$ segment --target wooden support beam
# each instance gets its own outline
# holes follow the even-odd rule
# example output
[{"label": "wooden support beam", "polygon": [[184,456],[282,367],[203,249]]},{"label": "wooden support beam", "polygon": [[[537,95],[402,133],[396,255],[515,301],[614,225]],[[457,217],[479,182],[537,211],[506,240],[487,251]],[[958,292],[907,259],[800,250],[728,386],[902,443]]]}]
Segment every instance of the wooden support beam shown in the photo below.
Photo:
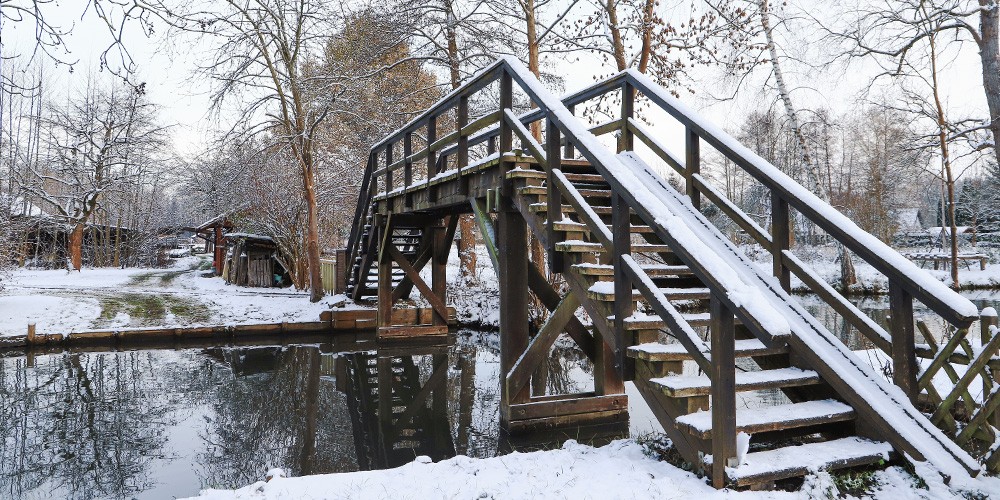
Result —
[{"label": "wooden support beam", "polygon": [[902,389],[912,402],[916,402],[919,391],[917,381],[917,366],[915,350],[915,334],[913,310],[913,298],[909,293],[895,282],[889,282],[889,296],[891,320],[890,325],[890,331],[892,343],[891,355],[893,368],[893,382]]},{"label": "wooden support beam", "polygon": [[711,474],[713,486],[720,489],[726,486],[725,466],[735,467],[736,447],[735,337],[735,328],[734,315],[714,293],[710,300],[710,326],[712,359],[711,388],[712,442],[713,465]]},{"label": "wooden support beam", "polygon": [[517,394],[526,386],[534,371],[548,354],[549,350],[573,315],[580,304],[575,294],[571,292],[563,299],[549,317],[521,355],[506,376],[506,391],[510,394]]},{"label": "wooden support beam", "polygon": [[528,244],[526,223],[519,212],[512,206],[510,198],[502,197],[498,219],[498,243],[500,267],[498,277],[500,294],[501,394],[501,417],[504,422],[510,422],[510,405],[529,401],[530,394],[526,387],[517,393],[507,393],[506,377],[515,365],[519,356],[527,348],[529,339],[528,322],[528,269],[533,266],[528,259]]},{"label": "wooden support beam", "polygon": [[[432,229],[432,251],[431,274],[432,282],[431,284],[433,293],[443,307],[446,301],[447,286],[446,275],[448,255],[452,241],[448,239],[448,233],[444,227],[436,227]],[[447,325],[446,307],[443,314],[435,315],[434,325]],[[458,216],[454,215],[449,217],[449,227],[457,222]]]},{"label": "wooden support beam", "polygon": [[390,326],[393,301],[392,296],[392,264],[391,253],[387,250],[387,246],[391,247],[392,221],[390,216],[384,225],[378,227],[378,239],[379,243],[378,256],[378,276],[376,326],[378,328]]},{"label": "wooden support beam", "polygon": [[[626,359],[624,355],[626,349],[634,343],[634,338],[626,338],[625,319],[632,315],[634,308],[634,302],[632,297],[633,285],[629,274],[625,268],[624,256],[631,255],[631,235],[630,210],[624,199],[616,192],[612,192],[611,202],[612,208],[612,226],[613,254],[612,261],[614,276],[614,302],[613,311],[615,316],[614,329],[616,337],[615,363],[624,379],[629,380],[634,379],[634,359]],[[627,93],[631,96],[631,90],[624,88]]]}]

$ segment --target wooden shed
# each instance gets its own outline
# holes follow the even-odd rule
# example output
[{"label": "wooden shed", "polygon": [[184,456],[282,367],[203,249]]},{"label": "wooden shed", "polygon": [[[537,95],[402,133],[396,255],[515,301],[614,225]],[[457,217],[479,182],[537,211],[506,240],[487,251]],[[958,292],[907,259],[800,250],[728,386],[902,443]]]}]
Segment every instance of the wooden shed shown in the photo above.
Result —
[{"label": "wooden shed", "polygon": [[198,237],[205,241],[205,252],[212,252],[213,256],[213,268],[216,275],[222,275],[226,249],[225,234],[233,229],[233,225],[230,221],[229,214],[221,214],[211,219],[196,227],[187,229],[191,231]]},{"label": "wooden shed", "polygon": [[225,278],[226,282],[242,286],[259,287],[269,287],[282,286],[289,283],[288,274],[275,257],[277,246],[271,237],[245,233],[233,232],[225,235],[226,250],[222,274]]}]

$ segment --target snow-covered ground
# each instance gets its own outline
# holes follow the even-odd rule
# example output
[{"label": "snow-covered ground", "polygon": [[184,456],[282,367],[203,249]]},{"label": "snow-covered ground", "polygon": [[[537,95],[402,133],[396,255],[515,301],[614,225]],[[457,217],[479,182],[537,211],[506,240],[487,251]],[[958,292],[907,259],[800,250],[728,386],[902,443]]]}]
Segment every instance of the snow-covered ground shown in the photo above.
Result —
[{"label": "snow-covered ground", "polygon": [[177,260],[171,267],[163,269],[119,269],[115,268],[85,269],[81,271],[17,269],[11,273],[0,292],[0,336],[24,335],[29,323],[35,323],[38,333],[54,334],[106,327],[179,326],[317,321],[321,312],[344,300],[344,296],[330,296],[317,303],[310,303],[307,293],[292,289],[254,288],[227,285],[221,277],[205,277],[209,256],[193,256]]},{"label": "snow-covered ground", "polygon": [[[642,445],[630,440],[619,440],[598,449],[569,441],[560,449],[528,453],[518,453],[487,459],[474,459],[461,456],[435,463],[424,457],[396,469],[284,478],[275,470],[270,481],[261,481],[236,490],[203,490],[199,498],[207,500],[331,499],[534,499],[538,498],[567,499],[768,499],[837,498],[841,493],[833,476],[824,472],[808,476],[801,490],[796,492],[739,492],[713,489],[703,479],[667,463],[647,456]],[[943,499],[985,498],[1000,491],[1000,478],[977,479],[957,490],[931,480],[924,486],[900,467],[889,467],[868,477],[865,497],[892,499]]]}]

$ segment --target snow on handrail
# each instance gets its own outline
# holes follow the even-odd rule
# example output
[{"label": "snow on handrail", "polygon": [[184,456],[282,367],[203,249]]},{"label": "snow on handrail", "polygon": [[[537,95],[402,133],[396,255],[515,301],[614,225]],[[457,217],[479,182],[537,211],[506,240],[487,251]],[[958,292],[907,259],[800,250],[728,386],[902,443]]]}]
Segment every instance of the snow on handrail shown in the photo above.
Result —
[{"label": "snow on handrail", "polygon": [[781,192],[786,201],[804,214],[814,211],[817,217],[812,220],[829,233],[840,233],[845,237],[837,238],[884,274],[907,285],[908,290],[913,296],[939,314],[949,316],[962,322],[975,321],[979,311],[973,303],[927,273],[876,237],[860,228],[850,219],[785,174],[776,167],[700,116],[666,91],[647,76],[630,68],[611,79],[625,78],[652,101],[686,126],[696,131],[698,135],[770,188]]}]

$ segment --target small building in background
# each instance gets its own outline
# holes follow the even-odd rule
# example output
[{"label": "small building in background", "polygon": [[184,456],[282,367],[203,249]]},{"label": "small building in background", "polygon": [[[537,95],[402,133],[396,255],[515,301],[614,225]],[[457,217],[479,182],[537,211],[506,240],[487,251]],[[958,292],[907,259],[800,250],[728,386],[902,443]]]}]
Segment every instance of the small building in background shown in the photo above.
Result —
[{"label": "small building in background", "polygon": [[213,253],[213,269],[216,275],[222,275],[226,251],[226,242],[224,238],[227,233],[233,230],[234,225],[230,222],[229,213],[221,214],[211,219],[196,227],[188,229],[203,240],[205,245],[204,249],[205,253]]},{"label": "small building in background", "polygon": [[276,256],[278,249],[273,239],[267,236],[245,233],[231,232],[224,235],[225,247],[222,275],[228,283],[241,286],[258,287],[278,287],[285,286],[291,283],[288,273],[280,263]]}]

